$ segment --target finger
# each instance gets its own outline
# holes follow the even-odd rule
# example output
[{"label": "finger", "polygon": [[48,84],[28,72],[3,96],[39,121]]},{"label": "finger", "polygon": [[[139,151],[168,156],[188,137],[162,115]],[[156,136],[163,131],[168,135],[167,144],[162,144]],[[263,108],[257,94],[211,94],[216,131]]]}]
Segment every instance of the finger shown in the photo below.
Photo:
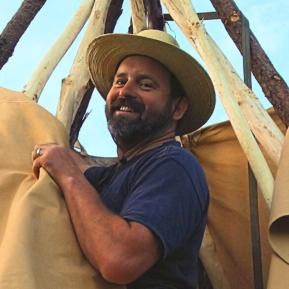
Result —
[{"label": "finger", "polygon": [[34,158],[35,150],[34,152],[34,149],[31,153],[31,158],[33,164]]},{"label": "finger", "polygon": [[39,158],[37,159],[35,159],[32,166],[32,171],[34,175],[37,179],[39,178],[41,165]]},{"label": "finger", "polygon": [[47,143],[39,145],[41,148],[47,148],[56,146],[60,146],[56,143],[52,142],[51,143]]},{"label": "finger", "polygon": [[32,153],[32,161],[33,161],[37,158],[41,156],[43,153],[43,148],[38,145],[37,144],[34,148],[33,152]]},{"label": "finger", "polygon": [[36,160],[36,152],[40,146],[39,145],[35,145],[33,150],[32,153],[32,160],[33,162],[35,158]]},{"label": "finger", "polygon": [[37,145],[35,145],[33,149],[31,154],[32,158],[32,163],[34,161],[35,157],[35,153],[37,149],[39,146]]}]

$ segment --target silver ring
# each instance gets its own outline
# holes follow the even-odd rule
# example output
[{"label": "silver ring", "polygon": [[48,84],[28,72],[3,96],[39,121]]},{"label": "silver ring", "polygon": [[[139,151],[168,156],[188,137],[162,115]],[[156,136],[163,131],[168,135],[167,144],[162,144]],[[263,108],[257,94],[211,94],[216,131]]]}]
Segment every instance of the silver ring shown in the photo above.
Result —
[{"label": "silver ring", "polygon": [[42,155],[41,150],[42,149],[38,147],[35,152],[35,154],[36,158]]}]

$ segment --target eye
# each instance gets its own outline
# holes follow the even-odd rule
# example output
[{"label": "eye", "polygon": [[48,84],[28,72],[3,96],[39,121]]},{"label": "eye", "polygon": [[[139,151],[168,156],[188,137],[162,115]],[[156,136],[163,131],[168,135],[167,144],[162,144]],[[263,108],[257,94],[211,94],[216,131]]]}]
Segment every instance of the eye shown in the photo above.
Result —
[{"label": "eye", "polygon": [[124,86],[127,80],[123,78],[118,78],[114,80],[113,85],[116,87],[120,87]]},{"label": "eye", "polygon": [[154,82],[148,79],[144,79],[140,81],[139,85],[142,89],[146,90],[150,90],[155,88],[155,86]]}]

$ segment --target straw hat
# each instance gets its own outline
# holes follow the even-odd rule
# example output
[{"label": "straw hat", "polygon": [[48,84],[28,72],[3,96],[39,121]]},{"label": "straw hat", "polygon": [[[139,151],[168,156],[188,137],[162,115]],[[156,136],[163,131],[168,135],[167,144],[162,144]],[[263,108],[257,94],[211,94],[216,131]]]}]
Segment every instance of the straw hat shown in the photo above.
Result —
[{"label": "straw hat", "polygon": [[115,72],[120,62],[129,55],[141,55],[151,57],[164,65],[179,81],[183,87],[189,102],[189,108],[181,120],[179,120],[176,133],[178,135],[189,133],[201,127],[208,120],[212,113],[215,105],[215,95],[212,83],[207,73],[194,58],[179,48],[178,44],[174,38],[165,32],[157,30],[145,30],[137,34],[106,34],[98,37],[92,41],[88,48],[87,55],[87,60],[91,78],[94,84],[104,99],[105,99],[111,87]]}]

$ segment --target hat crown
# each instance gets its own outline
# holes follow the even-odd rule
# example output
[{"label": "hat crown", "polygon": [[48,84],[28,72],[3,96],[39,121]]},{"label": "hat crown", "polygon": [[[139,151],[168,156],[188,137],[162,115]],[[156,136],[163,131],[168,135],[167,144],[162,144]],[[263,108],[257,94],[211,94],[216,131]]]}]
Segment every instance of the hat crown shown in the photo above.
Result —
[{"label": "hat crown", "polygon": [[161,41],[167,44],[169,44],[179,48],[179,46],[176,40],[169,34],[163,31],[159,30],[151,29],[147,29],[149,30],[143,30],[136,35],[149,38],[156,40]]}]

